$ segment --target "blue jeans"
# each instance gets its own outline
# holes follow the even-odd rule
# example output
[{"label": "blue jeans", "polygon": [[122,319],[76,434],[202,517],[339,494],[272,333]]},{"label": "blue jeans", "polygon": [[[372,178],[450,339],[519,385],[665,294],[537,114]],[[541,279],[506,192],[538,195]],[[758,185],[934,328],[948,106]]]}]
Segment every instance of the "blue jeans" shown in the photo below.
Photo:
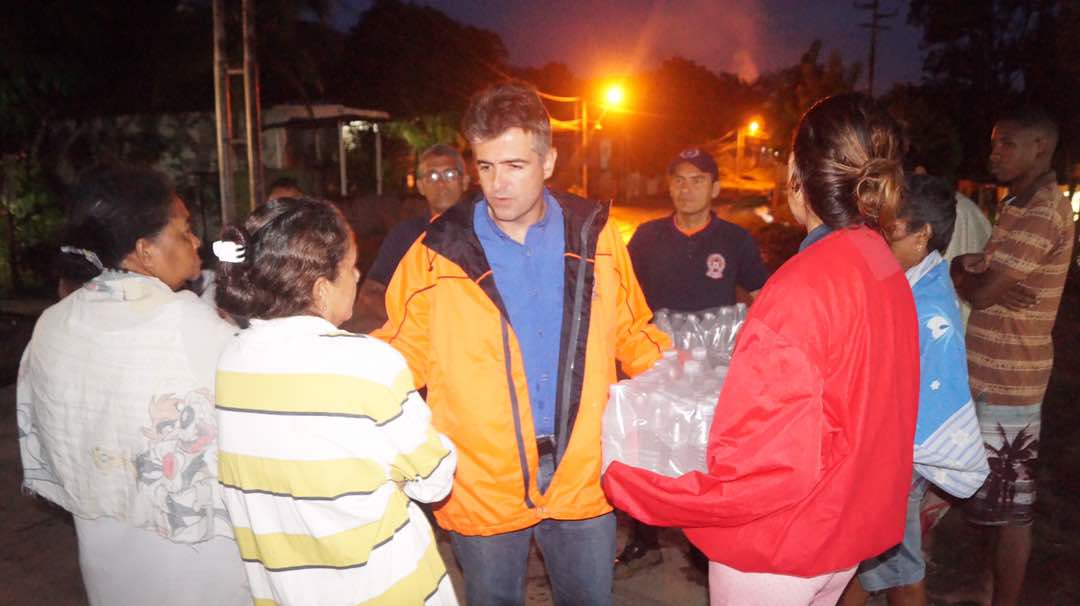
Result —
[{"label": "blue jeans", "polygon": [[[529,528],[490,536],[469,536],[450,532],[453,549],[466,583],[466,603],[470,606],[521,606],[525,600],[525,582],[530,544],[534,537],[543,555],[551,583],[554,600],[556,605],[609,606],[612,602],[613,563],[615,558],[616,524],[613,512],[593,518],[582,520],[561,520],[547,519]],[[553,469],[549,457],[542,457],[538,480],[542,490],[548,486]]]},{"label": "blue jeans", "polygon": [[925,578],[925,563],[922,550],[922,532],[920,514],[922,500],[929,486],[928,482],[917,473],[913,473],[913,479],[908,498],[904,536],[900,544],[887,550],[879,556],[865,560],[859,565],[857,572],[860,583],[866,591],[877,592],[892,588],[914,584]]}]

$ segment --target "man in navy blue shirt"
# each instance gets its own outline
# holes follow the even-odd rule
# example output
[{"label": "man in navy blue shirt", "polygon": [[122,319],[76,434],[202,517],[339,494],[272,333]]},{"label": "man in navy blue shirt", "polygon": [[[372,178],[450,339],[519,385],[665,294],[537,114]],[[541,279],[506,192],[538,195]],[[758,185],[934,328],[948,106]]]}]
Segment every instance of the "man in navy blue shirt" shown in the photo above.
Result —
[{"label": "man in navy blue shirt", "polygon": [[458,150],[445,144],[435,144],[420,154],[417,172],[417,189],[426,199],[429,209],[425,215],[408,219],[399,223],[390,230],[382,242],[375,260],[358,291],[354,319],[346,328],[365,333],[382,325],[387,319],[384,299],[386,287],[404,254],[424,231],[431,220],[457,203],[469,186],[469,177],[465,169],[464,159]]},{"label": "man in navy blue shirt", "polygon": [[719,194],[721,186],[716,163],[710,154],[699,148],[690,148],[681,152],[668,167],[669,189],[674,208],[672,216],[640,224],[628,245],[634,269],[650,307],[654,310],[696,311],[736,303],[736,286],[743,287],[753,298],[768,278],[757,244],[744,228],[718,218],[712,210],[712,202]]},{"label": "man in navy blue shirt", "polygon": [[[768,277],[757,245],[750,234],[741,227],[718,218],[712,210],[712,202],[719,194],[721,186],[715,161],[710,154],[699,148],[689,148],[679,153],[668,167],[669,189],[674,208],[673,215],[641,224],[628,244],[633,267],[651,310],[667,309],[682,311],[696,311],[736,303],[736,286],[742,287],[753,299]],[[656,529],[631,520],[631,539],[617,559],[615,576],[622,579],[661,561]]]}]

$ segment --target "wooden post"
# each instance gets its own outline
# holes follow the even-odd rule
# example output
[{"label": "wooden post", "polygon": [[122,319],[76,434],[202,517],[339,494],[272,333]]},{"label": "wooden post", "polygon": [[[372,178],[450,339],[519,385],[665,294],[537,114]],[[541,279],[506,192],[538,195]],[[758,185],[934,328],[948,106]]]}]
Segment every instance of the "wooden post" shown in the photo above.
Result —
[{"label": "wooden post", "polygon": [[582,197],[588,198],[588,166],[589,162],[588,147],[588,133],[589,129],[587,103],[583,96],[581,99],[581,147],[582,165],[581,170],[582,192]]},{"label": "wooden post", "polygon": [[223,225],[234,222],[235,218],[235,191],[233,177],[234,171],[232,146],[233,130],[230,107],[230,94],[227,52],[225,45],[225,16],[224,0],[212,0],[213,26],[213,56],[216,130],[221,216]]},{"label": "wooden post", "polygon": [[250,209],[264,201],[264,184],[261,148],[261,109],[254,18],[255,0],[242,0],[243,40],[243,72],[246,130],[246,138],[250,200]]},{"label": "wooden post", "polygon": [[348,187],[346,159],[347,147],[345,141],[345,131],[344,133],[345,123],[340,119],[337,120],[339,164],[339,182],[342,201],[347,197]]},{"label": "wooden post", "polygon": [[376,122],[373,126],[375,137],[375,160],[376,194],[381,196],[383,192],[382,163],[382,143],[381,134],[379,129],[379,125]]}]

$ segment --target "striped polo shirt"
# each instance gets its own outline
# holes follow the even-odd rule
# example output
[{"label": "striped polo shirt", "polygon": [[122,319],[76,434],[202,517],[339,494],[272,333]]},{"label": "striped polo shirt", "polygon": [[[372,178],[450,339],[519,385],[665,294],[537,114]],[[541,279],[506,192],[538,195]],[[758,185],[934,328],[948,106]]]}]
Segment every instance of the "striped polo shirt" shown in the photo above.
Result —
[{"label": "striped polo shirt", "polygon": [[1003,272],[1034,292],[1039,301],[1033,308],[1016,312],[998,304],[972,312],[967,329],[968,360],[972,394],[978,400],[997,405],[1030,405],[1043,401],[1053,364],[1053,346],[1051,334],[1061,300],[1071,258],[1074,236],[1074,224],[1068,199],[1062,196],[1053,171],[1040,178],[1028,189],[1006,198],[984,253],[990,270]]},{"label": "striped polo shirt", "polygon": [[452,484],[456,455],[450,442],[431,427],[429,408],[416,392],[407,365],[397,352],[379,340],[340,331],[322,318],[300,316],[255,322],[226,348],[217,367],[216,394],[219,423],[219,479],[256,605],[285,604],[455,604],[455,596],[427,519],[410,498],[432,502],[447,496]]}]

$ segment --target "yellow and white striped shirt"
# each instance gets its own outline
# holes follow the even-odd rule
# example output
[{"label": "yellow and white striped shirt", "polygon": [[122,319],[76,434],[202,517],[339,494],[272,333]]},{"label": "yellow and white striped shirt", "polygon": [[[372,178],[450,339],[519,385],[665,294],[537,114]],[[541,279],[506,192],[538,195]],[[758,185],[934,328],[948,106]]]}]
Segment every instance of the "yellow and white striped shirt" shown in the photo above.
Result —
[{"label": "yellow and white striped shirt", "polygon": [[254,322],[223,353],[217,368],[216,393],[219,424],[219,474],[225,501],[257,605],[457,604],[428,521],[410,498],[427,502],[440,500],[450,492],[457,456],[449,440],[431,428],[429,408],[416,392],[406,363],[396,351],[376,339],[340,331],[320,317],[300,316]]}]

